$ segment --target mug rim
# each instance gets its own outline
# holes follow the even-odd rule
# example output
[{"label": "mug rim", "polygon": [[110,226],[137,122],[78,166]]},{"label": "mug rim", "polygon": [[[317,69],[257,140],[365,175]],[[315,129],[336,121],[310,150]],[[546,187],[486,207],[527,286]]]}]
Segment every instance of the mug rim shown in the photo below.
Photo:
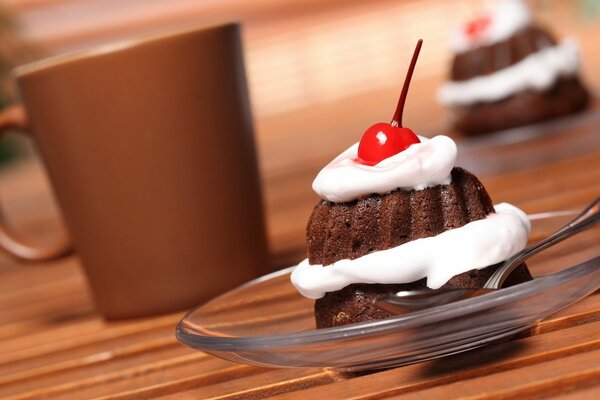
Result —
[{"label": "mug rim", "polygon": [[240,21],[226,20],[199,25],[195,25],[169,29],[157,32],[144,34],[136,37],[120,39],[113,41],[84,48],[57,54],[34,61],[15,67],[12,72],[13,76],[17,78],[23,77],[36,72],[50,68],[56,67],[78,61],[83,59],[92,58],[115,53],[144,45],[148,43],[183,35],[204,31],[233,27],[240,27]]}]

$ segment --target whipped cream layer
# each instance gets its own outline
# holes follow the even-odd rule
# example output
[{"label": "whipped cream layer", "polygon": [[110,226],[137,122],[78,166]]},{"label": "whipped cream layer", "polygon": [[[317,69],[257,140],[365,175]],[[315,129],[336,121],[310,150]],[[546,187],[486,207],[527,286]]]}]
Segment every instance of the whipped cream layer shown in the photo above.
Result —
[{"label": "whipped cream layer", "polygon": [[351,284],[361,283],[372,284],[391,284],[410,283],[426,277],[428,288],[436,289],[444,285],[453,276],[475,269],[481,269],[505,260],[525,248],[531,226],[527,215],[519,209],[507,203],[495,205],[496,212],[488,215],[485,219],[471,222],[461,227],[453,229],[432,237],[415,240],[390,249],[374,252],[353,260],[345,259],[327,266],[309,264],[307,259],[301,262],[292,273],[291,280],[298,291],[306,297],[314,299],[323,297],[325,293],[339,290]]},{"label": "whipped cream layer", "polygon": [[353,145],[337,157],[319,172],[312,185],[314,191],[324,199],[333,202],[342,202],[351,201],[370,194],[385,194],[399,188],[407,190],[419,190],[451,182],[451,171],[454,166],[457,154],[456,144],[447,136],[440,135],[430,139],[419,136],[421,143],[413,144],[405,150],[372,166],[365,165],[356,162],[359,143]]},{"label": "whipped cream layer", "polygon": [[560,77],[576,76],[580,65],[578,44],[572,40],[564,40],[560,44],[546,48],[531,54],[519,62],[490,74],[477,77],[464,81],[454,81],[446,82],[440,89],[438,93],[438,99],[441,103],[449,105],[468,105],[480,102],[490,102],[497,101],[523,91],[528,90],[543,91],[551,88]]},{"label": "whipped cream layer", "polygon": [[515,33],[529,25],[532,19],[530,10],[521,0],[495,0],[492,4],[489,10],[490,23],[481,33],[475,36],[469,35],[466,31],[466,26],[462,26],[456,29],[451,37],[451,44],[454,51],[458,53],[462,53],[478,47],[494,44],[506,40]]}]

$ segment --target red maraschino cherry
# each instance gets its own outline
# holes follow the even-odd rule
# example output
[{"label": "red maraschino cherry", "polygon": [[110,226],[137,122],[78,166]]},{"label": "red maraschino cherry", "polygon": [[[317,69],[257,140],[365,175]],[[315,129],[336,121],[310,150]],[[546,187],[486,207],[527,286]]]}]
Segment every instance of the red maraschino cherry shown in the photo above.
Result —
[{"label": "red maraschino cherry", "polygon": [[413,144],[420,143],[419,139],[411,129],[402,127],[402,115],[410,83],[414,69],[422,44],[422,40],[418,40],[407,74],[393,118],[390,124],[384,123],[377,123],[367,129],[363,135],[359,144],[357,162],[367,165],[372,166],[377,164],[383,160],[401,152]]},{"label": "red maraschino cherry", "polygon": [[491,23],[491,18],[488,16],[483,16],[478,18],[467,23],[465,27],[465,32],[471,40],[478,40],[482,36],[483,36]]}]

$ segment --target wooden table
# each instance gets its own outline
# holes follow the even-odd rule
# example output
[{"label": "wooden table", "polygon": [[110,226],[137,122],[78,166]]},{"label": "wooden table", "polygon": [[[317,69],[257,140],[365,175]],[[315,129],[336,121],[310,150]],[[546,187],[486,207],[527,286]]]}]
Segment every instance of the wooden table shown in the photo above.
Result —
[{"label": "wooden table", "polygon": [[[48,398],[112,398],[135,399],[152,397],[183,398],[256,399],[279,395],[283,398],[456,398],[554,397],[579,399],[600,397],[600,296],[599,292],[543,321],[534,329],[508,341],[444,359],[361,375],[346,375],[323,369],[271,369],[235,364],[183,347],[174,339],[174,327],[182,313],[130,321],[104,322],[95,312],[76,256],[44,266],[34,265],[23,266],[4,256],[0,260],[0,397],[19,399]],[[600,112],[596,106],[592,111],[572,118],[479,139],[459,139],[460,163],[478,174],[496,201],[509,201],[530,212],[580,208],[600,193]],[[306,158],[304,162],[289,166],[284,175],[264,170],[267,205],[274,266],[280,267],[300,260],[304,254],[303,231],[306,219],[316,199],[307,185],[324,160]],[[36,234],[43,240],[51,235],[59,223],[40,165],[30,161],[16,166],[1,175],[3,204],[21,230]],[[553,271],[600,254],[600,239],[595,231],[540,255],[533,265],[536,274]],[[262,154],[281,152],[275,142],[261,142]]]}]

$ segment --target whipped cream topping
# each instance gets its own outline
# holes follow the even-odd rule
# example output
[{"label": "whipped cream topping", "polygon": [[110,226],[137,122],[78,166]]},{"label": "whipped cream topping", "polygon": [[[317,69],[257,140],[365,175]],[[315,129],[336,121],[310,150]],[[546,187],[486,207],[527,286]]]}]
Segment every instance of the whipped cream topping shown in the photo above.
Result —
[{"label": "whipped cream topping", "polygon": [[390,249],[374,252],[353,260],[346,259],[327,266],[309,264],[307,259],[301,262],[292,273],[291,280],[298,291],[306,297],[314,299],[323,297],[325,293],[339,290],[351,284],[359,283],[376,284],[389,284],[410,283],[426,277],[428,288],[435,289],[442,287],[451,277],[473,269],[481,269],[505,260],[525,248],[531,226],[527,215],[521,210],[507,203],[502,203],[495,206],[496,212],[488,215],[485,219],[471,222],[461,227],[453,229],[432,237],[414,240]]},{"label": "whipped cream topping", "polygon": [[356,163],[359,143],[355,144],[346,150],[320,171],[312,185],[314,191],[324,199],[333,202],[344,202],[354,200],[370,194],[385,194],[399,188],[407,190],[419,190],[451,182],[451,172],[456,160],[457,150],[455,142],[447,136],[440,135],[430,139],[419,136],[421,143],[413,144],[405,150],[372,166]]},{"label": "whipped cream topping", "polygon": [[575,76],[580,68],[579,49],[575,41],[567,39],[556,45],[545,48],[529,55],[519,62],[490,74],[476,77],[465,81],[450,81],[445,83],[438,92],[438,99],[441,103],[449,105],[467,105],[482,102],[493,102],[526,90],[544,91],[552,87],[559,77]]},{"label": "whipped cream topping", "polygon": [[451,44],[454,51],[460,53],[482,46],[489,45],[503,41],[507,39],[515,33],[530,24],[532,19],[530,10],[521,0],[495,0],[489,10],[489,14],[490,22],[482,32],[475,36],[467,34],[466,26],[459,26],[451,36]]}]

